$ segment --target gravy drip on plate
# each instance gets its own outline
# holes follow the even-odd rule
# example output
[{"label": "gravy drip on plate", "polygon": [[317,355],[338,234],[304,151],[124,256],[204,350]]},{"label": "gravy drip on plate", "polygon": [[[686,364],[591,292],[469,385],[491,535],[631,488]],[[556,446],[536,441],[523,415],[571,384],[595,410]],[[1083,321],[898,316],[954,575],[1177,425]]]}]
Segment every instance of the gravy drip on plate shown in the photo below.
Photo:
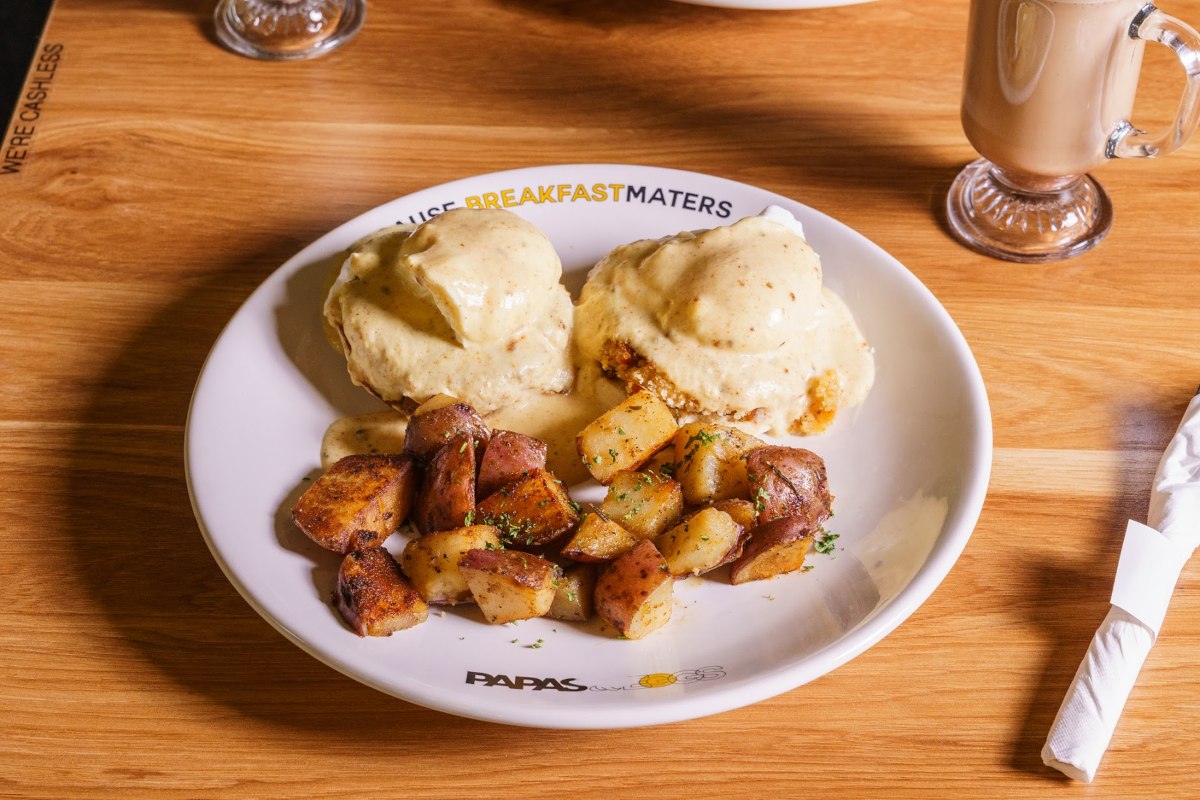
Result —
[{"label": "gravy drip on plate", "polygon": [[[593,390],[551,395],[530,395],[525,405],[501,410],[485,417],[490,428],[516,431],[544,440],[548,445],[548,467],[570,486],[591,478],[576,452],[575,438],[579,431],[624,397],[623,388],[601,379],[587,378],[579,382]],[[321,453],[322,468],[326,470],[341,457],[361,453],[402,453],[408,416],[402,412],[390,410],[338,419],[331,424],[324,435]]]}]

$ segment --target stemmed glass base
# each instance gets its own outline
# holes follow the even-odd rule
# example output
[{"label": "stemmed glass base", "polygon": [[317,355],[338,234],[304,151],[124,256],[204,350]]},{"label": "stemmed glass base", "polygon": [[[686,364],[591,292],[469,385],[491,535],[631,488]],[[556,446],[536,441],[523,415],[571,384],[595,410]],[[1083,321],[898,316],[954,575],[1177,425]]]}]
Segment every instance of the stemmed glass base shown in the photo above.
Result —
[{"label": "stemmed glass base", "polygon": [[365,16],[365,0],[220,0],[214,15],[217,37],[227,48],[249,57],[268,60],[295,60],[315,58],[339,47],[355,35],[361,27]]},{"label": "stemmed glass base", "polygon": [[1112,207],[1107,195],[1096,181],[1087,175],[1045,178],[1012,174],[984,159],[979,159],[966,167],[956,178],[947,197],[948,220],[953,233],[966,244],[984,253],[1001,259],[1022,262],[1049,262],[1076,256],[1096,246],[1107,235],[1112,223]]}]

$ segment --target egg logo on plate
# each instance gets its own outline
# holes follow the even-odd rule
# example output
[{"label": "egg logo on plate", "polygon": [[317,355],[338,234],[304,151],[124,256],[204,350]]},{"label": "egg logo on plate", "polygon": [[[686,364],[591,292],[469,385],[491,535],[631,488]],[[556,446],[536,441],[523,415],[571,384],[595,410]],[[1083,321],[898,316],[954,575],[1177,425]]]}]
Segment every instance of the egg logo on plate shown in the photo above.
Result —
[{"label": "egg logo on plate", "polygon": [[639,681],[639,685],[648,688],[659,688],[672,685],[678,680],[674,674],[660,673],[655,673],[643,676]]}]

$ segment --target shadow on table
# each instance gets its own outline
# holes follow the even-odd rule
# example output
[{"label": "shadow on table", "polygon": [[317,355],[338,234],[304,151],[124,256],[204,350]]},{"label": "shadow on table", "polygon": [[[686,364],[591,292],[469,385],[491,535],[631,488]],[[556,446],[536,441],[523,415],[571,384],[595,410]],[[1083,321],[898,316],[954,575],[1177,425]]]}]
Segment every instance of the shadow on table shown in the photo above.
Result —
[{"label": "shadow on table", "polygon": [[[123,0],[122,11],[129,12],[146,11],[171,12],[189,20],[214,47],[221,47],[215,33],[214,14],[218,0]],[[99,5],[107,0],[89,0]]]},{"label": "shadow on table", "polygon": [[[1059,706],[1086,651],[1093,633],[1107,612],[1105,583],[1099,568],[1066,566],[1034,562],[1021,566],[1033,571],[1038,594],[1025,600],[1032,614],[1030,621],[1049,644],[1039,674],[1030,677],[1032,687],[1020,728],[1011,744],[1011,767],[1024,772],[1069,782],[1065,775],[1043,764],[1040,753]],[[1083,605],[1096,608],[1094,616],[1080,612]]]},{"label": "shadow on table", "polygon": [[[1096,631],[1110,609],[1109,600],[1128,519],[1144,521],[1155,467],[1146,468],[1142,461],[1130,461],[1117,478],[1117,488],[1104,518],[1096,523],[1100,533],[1090,541],[1076,562],[1055,564],[1029,558],[1018,566],[1032,571],[1036,595],[1026,600],[1030,621],[1049,644],[1040,674],[1036,677],[1020,729],[1012,745],[1011,766],[1021,771],[1070,782],[1066,776],[1043,764],[1040,753],[1062,701]],[[1164,397],[1157,405],[1127,406],[1114,414],[1113,430],[1131,431],[1135,440],[1112,442],[1112,449],[1118,451],[1150,447],[1160,450],[1174,430],[1165,421],[1178,419],[1183,409],[1177,401]]]},{"label": "shadow on table", "polygon": [[[83,423],[73,435],[71,462],[66,475],[75,577],[107,616],[107,628],[95,633],[124,659],[140,659],[154,666],[169,682],[130,688],[202,696],[212,703],[278,727],[288,736],[297,731],[307,731],[350,752],[443,752],[448,736],[461,746],[495,747],[495,737],[478,733],[489,725],[426,710],[370,689],[332,670],[293,645],[257,615],[229,582],[205,545],[192,513],[183,468],[183,427],[194,381],[216,336],[250,289],[245,266],[236,266],[226,274],[190,288],[151,319],[123,347],[90,399]],[[246,260],[247,264],[278,264],[296,247],[290,240]],[[156,393],[145,380],[130,381],[130,375],[155,375]],[[420,727],[422,736],[398,737],[396,732]],[[247,530],[261,530],[261,521],[247,521]]]},{"label": "shadow on table", "polygon": [[[741,26],[757,25],[765,14],[796,25],[798,36],[827,35],[830,29],[853,24],[856,6],[782,11],[758,11],[690,5],[662,0],[652,3],[624,0],[567,3],[560,0],[501,0],[502,5],[524,14],[533,28],[542,19],[595,32],[592,45],[583,46],[574,38],[538,37],[536,50],[529,50],[529,39],[514,38],[512,42],[488,41],[488,59],[513,73],[503,85],[523,87],[522,102],[549,104],[568,119],[605,113],[589,107],[594,98],[588,87],[600,86],[646,112],[639,124],[654,134],[674,129],[709,140],[705,152],[719,153],[746,171],[721,176],[756,183],[764,168],[783,168],[791,179],[807,184],[904,196],[930,210],[944,232],[949,232],[943,207],[946,191],[966,160],[950,160],[915,128],[893,127],[879,115],[870,97],[857,94],[852,85],[831,104],[826,87],[798,85],[783,103],[752,88],[754,55],[745,51],[729,55],[707,48],[709,30],[734,39]],[[648,28],[644,41],[629,37],[611,40],[623,47],[610,58],[596,58],[608,34],[614,31]],[[929,83],[934,77],[919,74],[925,60],[915,55],[912,63],[889,66],[898,75],[911,70],[912,81]],[[661,48],[662,31],[691,27],[690,35],[670,41],[672,48]],[[552,72],[570,90],[546,92],[544,75]],[[740,133],[753,129],[758,149],[749,149]],[[778,53],[763,59],[761,78],[770,79],[769,63]],[[796,41],[795,59],[806,58],[802,40]],[[953,76],[951,94],[957,99],[957,76]],[[842,77],[829,75],[830,83]]]},{"label": "shadow on table", "polygon": [[[834,73],[818,84],[798,85],[783,98],[753,87],[758,78],[771,82],[770,64],[782,58],[778,52],[764,58],[757,73],[752,41],[732,55],[713,51],[707,43],[710,31],[724,43],[736,42],[740,31],[761,34],[760,20],[773,15],[797,29],[794,59],[805,59],[804,36],[826,36],[831,28],[846,28],[861,12],[855,6],[784,11],[756,11],[696,6],[662,0],[497,0],[493,16],[512,30],[481,28],[480,12],[447,10],[446,62],[425,81],[425,90],[436,90],[438,80],[458,82],[462,76],[489,76],[474,83],[477,107],[489,126],[518,128],[526,124],[530,109],[549,111],[567,128],[595,125],[610,112],[615,126],[627,126],[632,118],[647,147],[643,160],[652,165],[704,169],[707,154],[719,154],[727,165],[724,177],[756,184],[771,181],[898,197],[929,210],[944,232],[948,231],[942,209],[946,190],[967,158],[950,160],[940,146],[919,135],[920,126],[900,112],[882,120],[875,106],[895,100],[860,94],[856,83]],[[379,105],[406,106],[411,87],[407,77],[441,54],[427,49],[381,62],[379,50],[367,47],[358,54],[349,48],[333,70],[346,73],[385,64],[395,83],[379,82]],[[137,5],[171,10],[190,16],[217,48],[211,17],[216,0],[134,0]],[[913,86],[945,82],[948,94],[958,96],[957,77],[921,75],[922,58],[915,51],[911,62],[889,66],[898,73],[911,73]],[[672,148],[679,132],[701,150],[699,158]],[[453,34],[455,13],[464,15],[463,31]],[[600,144],[606,154],[615,139],[608,135]],[[410,120],[435,124],[441,120],[421,119],[419,109]],[[839,94],[829,90],[840,82],[847,84]],[[373,24],[368,0],[367,35]],[[598,86],[601,100],[610,108],[596,107]]]}]

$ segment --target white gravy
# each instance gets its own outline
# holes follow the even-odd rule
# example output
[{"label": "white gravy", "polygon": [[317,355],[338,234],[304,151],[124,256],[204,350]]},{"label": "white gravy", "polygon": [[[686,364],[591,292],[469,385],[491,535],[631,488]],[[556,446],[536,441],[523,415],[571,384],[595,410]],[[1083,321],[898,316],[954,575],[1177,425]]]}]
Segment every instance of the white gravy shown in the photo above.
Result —
[{"label": "white gravy", "polygon": [[822,285],[821,263],[809,244],[790,226],[762,216],[746,218],[730,226],[631,243],[615,249],[592,270],[575,311],[576,344],[584,360],[599,360],[606,342],[617,340],[630,345],[710,415],[752,419],[755,431],[783,434],[808,411],[813,384],[832,372],[837,377],[838,408],[861,404],[874,380],[874,357],[843,301]]},{"label": "white gravy", "polygon": [[569,390],[571,384],[570,337],[573,305],[561,281],[561,263],[550,241],[534,226],[506,210],[451,210],[418,227],[398,225],[375,233],[354,245],[329,293],[324,308],[326,321],[336,331],[351,379],[394,407],[403,405],[406,398],[420,402],[439,393],[462,398],[482,413],[527,402],[527,395]]}]

